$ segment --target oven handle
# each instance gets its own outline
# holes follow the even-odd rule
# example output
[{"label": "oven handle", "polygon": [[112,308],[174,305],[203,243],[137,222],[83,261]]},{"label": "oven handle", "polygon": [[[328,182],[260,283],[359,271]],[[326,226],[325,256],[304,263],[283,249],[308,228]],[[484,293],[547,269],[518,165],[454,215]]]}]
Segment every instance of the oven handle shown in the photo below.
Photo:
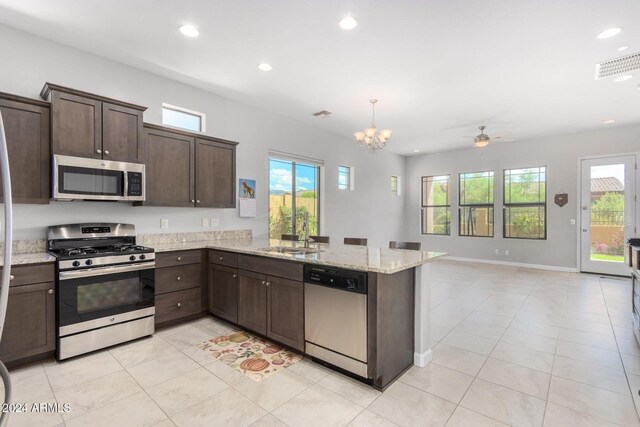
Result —
[{"label": "oven handle", "polygon": [[59,273],[59,280],[67,280],[71,279],[89,277],[135,271],[151,269],[155,268],[155,260],[150,262],[147,262],[123,266],[112,266],[70,271],[64,271]]}]

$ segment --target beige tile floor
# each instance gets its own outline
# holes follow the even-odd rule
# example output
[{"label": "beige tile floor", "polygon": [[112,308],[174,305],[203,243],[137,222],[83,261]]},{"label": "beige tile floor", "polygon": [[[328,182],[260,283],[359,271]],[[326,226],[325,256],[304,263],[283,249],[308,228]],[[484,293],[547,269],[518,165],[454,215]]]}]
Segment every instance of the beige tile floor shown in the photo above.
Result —
[{"label": "beige tile floor", "polygon": [[12,414],[9,426],[226,426],[405,426],[587,426],[640,425],[636,410],[640,405],[640,349],[630,328],[630,284],[628,280],[604,279],[598,276],[445,261],[434,263],[434,281],[431,294],[434,361],[425,368],[412,368],[382,394],[365,385],[306,360],[258,384],[193,346],[208,338],[231,331],[227,325],[208,318],[163,330],[148,338],[61,363],[49,361],[12,371],[16,402],[70,403],[72,412],[60,414],[42,413]]}]

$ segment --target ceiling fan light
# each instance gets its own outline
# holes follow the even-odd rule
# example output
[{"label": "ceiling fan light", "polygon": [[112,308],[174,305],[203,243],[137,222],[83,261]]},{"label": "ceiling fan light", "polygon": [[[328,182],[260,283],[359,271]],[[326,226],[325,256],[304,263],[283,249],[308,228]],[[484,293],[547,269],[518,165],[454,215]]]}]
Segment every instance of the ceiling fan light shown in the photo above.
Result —
[{"label": "ceiling fan light", "polygon": [[358,142],[362,142],[363,141],[365,137],[365,133],[361,131],[358,131],[353,134],[355,138]]},{"label": "ceiling fan light", "polygon": [[487,138],[475,138],[474,142],[474,146],[478,148],[482,148],[487,146],[489,143],[489,139]]}]

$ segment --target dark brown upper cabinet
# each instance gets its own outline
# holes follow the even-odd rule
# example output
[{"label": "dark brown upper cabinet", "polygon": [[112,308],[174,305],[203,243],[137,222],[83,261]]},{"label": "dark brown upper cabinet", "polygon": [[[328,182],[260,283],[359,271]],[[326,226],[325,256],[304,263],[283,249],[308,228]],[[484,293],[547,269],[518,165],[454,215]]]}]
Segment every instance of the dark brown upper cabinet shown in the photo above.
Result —
[{"label": "dark brown upper cabinet", "polygon": [[143,150],[146,167],[146,201],[136,205],[145,205],[188,207],[235,208],[236,154],[236,142],[228,141],[163,126],[144,123]]},{"label": "dark brown upper cabinet", "polygon": [[53,153],[80,157],[131,162],[143,162],[143,113],[147,108],[136,105],[52,84],[47,82],[41,92],[41,98],[51,101],[52,116],[51,133],[51,144]]},{"label": "dark brown upper cabinet", "polygon": [[[8,94],[0,93],[0,110],[5,128],[12,185],[12,198],[15,203],[46,204],[50,202],[50,109],[48,103],[40,101]],[[0,197],[2,194],[1,177],[0,179]]]}]

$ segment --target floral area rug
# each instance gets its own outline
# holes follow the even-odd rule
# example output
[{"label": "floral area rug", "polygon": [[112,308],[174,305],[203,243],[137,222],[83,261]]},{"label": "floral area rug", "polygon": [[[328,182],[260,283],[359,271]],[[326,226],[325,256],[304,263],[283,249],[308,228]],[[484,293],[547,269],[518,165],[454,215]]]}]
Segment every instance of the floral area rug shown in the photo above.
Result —
[{"label": "floral area rug", "polygon": [[289,351],[281,346],[243,331],[236,331],[227,335],[215,337],[196,346],[229,366],[243,373],[253,380],[258,382],[300,361],[302,356]]}]

